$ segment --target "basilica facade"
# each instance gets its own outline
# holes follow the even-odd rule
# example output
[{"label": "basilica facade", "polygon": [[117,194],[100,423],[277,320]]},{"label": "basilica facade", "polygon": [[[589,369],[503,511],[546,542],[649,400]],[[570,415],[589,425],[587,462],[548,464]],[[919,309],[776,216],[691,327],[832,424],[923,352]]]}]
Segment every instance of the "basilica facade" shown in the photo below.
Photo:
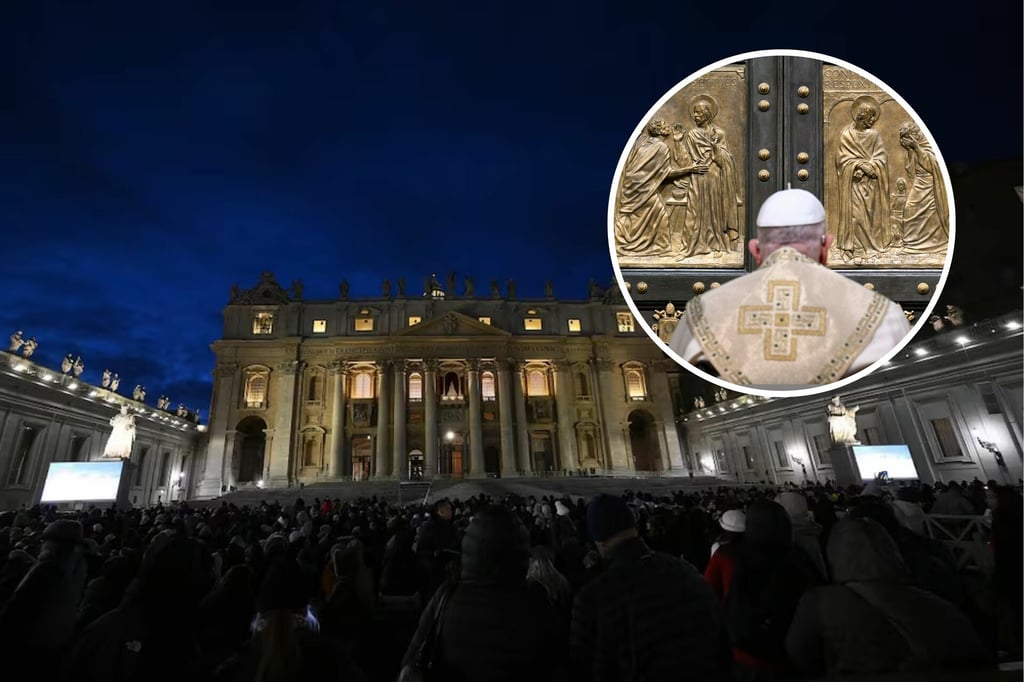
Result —
[{"label": "basilica facade", "polygon": [[279,487],[330,480],[465,478],[554,475],[583,471],[620,476],[652,471],[665,476],[687,474],[677,424],[679,373],[638,326],[620,296],[592,285],[588,298],[574,301],[556,300],[549,284],[544,298],[517,300],[511,281],[503,291],[495,281],[486,296],[475,294],[469,280],[459,293],[451,276],[446,287],[432,277],[411,296],[400,281],[394,292],[386,281],[379,297],[350,299],[345,282],[334,300],[303,300],[300,281],[285,289],[267,272],[251,290],[234,289],[225,316],[224,337],[212,345],[216,356],[208,448],[196,494],[204,498],[247,486]]}]

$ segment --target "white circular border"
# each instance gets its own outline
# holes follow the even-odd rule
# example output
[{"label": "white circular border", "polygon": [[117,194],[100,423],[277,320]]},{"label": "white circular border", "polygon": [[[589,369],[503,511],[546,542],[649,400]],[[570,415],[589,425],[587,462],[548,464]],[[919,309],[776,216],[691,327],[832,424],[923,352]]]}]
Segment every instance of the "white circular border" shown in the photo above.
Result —
[{"label": "white circular border", "polygon": [[[631,312],[650,339],[667,355],[683,368],[702,379],[721,387],[741,393],[773,398],[812,396],[833,391],[863,378],[890,362],[916,335],[927,322],[946,283],[954,252],[956,219],[955,200],[950,176],[938,145],[925,124],[914,110],[903,98],[884,82],[868,72],[843,60],[819,53],[798,50],[778,49],[747,52],[723,59],[695,72],[672,88],[656,102],[641,120],[628,140],[617,165],[612,181],[608,207],[608,234],[610,258],[621,293]],[[686,361],[666,344],[651,327],[634,302],[626,285],[619,263],[615,240],[615,208],[618,186],[626,160],[635,142],[652,116],[683,88],[700,77],[718,68],[754,58],[779,56],[808,58],[846,68],[871,81],[885,91],[910,115],[931,144],[941,169],[949,206],[949,236],[945,261],[939,281],[930,300],[917,323],[905,337],[888,353],[870,366],[850,376],[829,384],[788,391],[778,391],[735,384],[710,375]]]}]

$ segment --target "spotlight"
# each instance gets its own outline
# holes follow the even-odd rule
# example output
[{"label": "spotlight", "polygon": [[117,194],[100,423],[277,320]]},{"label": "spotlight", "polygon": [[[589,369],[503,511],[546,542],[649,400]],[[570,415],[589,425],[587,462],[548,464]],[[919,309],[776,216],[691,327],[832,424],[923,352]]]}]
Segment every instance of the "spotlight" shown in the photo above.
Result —
[{"label": "spotlight", "polygon": [[926,356],[929,353],[923,348],[916,348],[914,351],[915,354],[920,357]]}]

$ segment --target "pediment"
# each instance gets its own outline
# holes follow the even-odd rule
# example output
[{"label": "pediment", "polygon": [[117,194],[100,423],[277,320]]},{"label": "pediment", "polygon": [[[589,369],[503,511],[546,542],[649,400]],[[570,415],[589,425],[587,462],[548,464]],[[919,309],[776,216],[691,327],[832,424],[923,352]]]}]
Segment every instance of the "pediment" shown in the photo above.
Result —
[{"label": "pediment", "polygon": [[476,319],[457,312],[449,312],[440,316],[429,319],[406,329],[399,333],[398,336],[417,337],[437,337],[446,336],[506,338],[512,336],[508,332],[495,328]]}]

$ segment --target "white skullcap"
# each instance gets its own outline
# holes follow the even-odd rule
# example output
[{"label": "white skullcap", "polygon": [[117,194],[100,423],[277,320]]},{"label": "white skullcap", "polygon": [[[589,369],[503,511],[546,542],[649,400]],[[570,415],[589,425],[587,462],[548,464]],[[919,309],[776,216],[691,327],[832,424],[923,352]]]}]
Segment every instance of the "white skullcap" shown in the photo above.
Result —
[{"label": "white skullcap", "polygon": [[779,191],[769,196],[762,205],[757,217],[757,226],[761,228],[800,226],[817,224],[825,221],[825,211],[823,205],[815,195],[805,190],[797,189],[789,189]]},{"label": "white skullcap", "polygon": [[723,530],[737,533],[741,533],[745,532],[745,513],[741,510],[734,509],[725,512],[722,516],[719,522]]}]

